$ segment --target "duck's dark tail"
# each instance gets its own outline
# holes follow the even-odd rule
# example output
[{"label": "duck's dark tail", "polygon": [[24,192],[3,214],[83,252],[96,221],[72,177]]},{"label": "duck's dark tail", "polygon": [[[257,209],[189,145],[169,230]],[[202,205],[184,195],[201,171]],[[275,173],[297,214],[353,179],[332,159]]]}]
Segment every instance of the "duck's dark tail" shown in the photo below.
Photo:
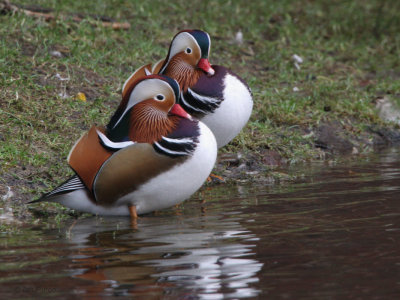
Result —
[{"label": "duck's dark tail", "polygon": [[56,199],[58,197],[54,197],[56,196],[72,192],[73,191],[80,189],[85,189],[86,187],[84,184],[77,175],[74,175],[56,188],[50,192],[45,194],[41,197],[38,199],[28,202],[28,204],[32,204],[44,201],[51,201]]}]

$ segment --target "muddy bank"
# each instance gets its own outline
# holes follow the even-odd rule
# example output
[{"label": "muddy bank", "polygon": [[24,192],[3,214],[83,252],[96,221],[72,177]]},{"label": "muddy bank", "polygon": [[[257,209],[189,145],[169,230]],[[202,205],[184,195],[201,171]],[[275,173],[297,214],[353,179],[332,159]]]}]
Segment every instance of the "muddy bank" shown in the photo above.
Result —
[{"label": "muddy bank", "polygon": [[[374,151],[378,151],[390,147],[400,145],[400,130],[376,125],[369,125],[363,132],[352,132],[347,126],[343,126],[340,122],[336,121],[337,122],[323,123],[318,127],[312,130],[304,130],[304,134],[313,136],[313,146],[319,149],[321,155],[314,159],[330,159],[343,157],[351,155],[357,155]],[[279,172],[275,173],[275,170],[283,170],[288,166],[288,162],[278,151],[267,149],[256,149],[256,151],[244,153],[226,153],[220,154],[215,170],[218,173],[228,181],[232,181],[239,180],[276,182],[283,173]]]},{"label": "muddy bank", "polygon": [[[53,218],[61,213],[66,217],[75,217],[81,215],[68,209],[60,209],[51,205],[46,206],[44,213],[42,208],[31,207],[26,203],[39,195],[31,194],[41,190],[49,190],[59,184],[55,181],[52,187],[46,187],[34,178],[44,177],[52,181],[51,176],[45,168],[36,168],[30,165],[12,169],[4,175],[0,183],[0,224],[21,224],[34,221],[38,218]],[[339,122],[324,123],[312,130],[304,130],[304,134],[313,136],[314,146],[319,149],[321,155],[315,159],[333,159],[353,155],[358,155],[373,151],[377,151],[388,147],[400,145],[400,131],[392,128],[375,125],[368,126],[365,131],[353,133]],[[223,180],[215,179],[206,183],[207,186],[235,182],[264,182],[268,184],[278,184],[283,181],[287,182],[295,179],[285,172],[290,163],[277,151],[263,148],[252,151],[233,153],[226,152],[219,154],[217,162],[213,172],[223,178]]]}]

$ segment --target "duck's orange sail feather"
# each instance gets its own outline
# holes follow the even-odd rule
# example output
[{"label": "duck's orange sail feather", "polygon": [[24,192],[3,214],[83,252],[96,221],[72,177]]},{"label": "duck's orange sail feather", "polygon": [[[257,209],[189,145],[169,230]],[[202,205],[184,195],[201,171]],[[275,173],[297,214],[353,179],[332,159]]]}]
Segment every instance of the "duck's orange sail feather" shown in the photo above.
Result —
[{"label": "duck's orange sail feather", "polygon": [[72,148],[68,157],[68,162],[71,168],[77,173],[80,178],[84,183],[89,190],[92,191],[93,183],[94,179],[100,168],[103,164],[112,154],[112,152],[105,149],[100,143],[97,131],[98,130],[104,133],[104,128],[92,126],[90,130],[79,139],[73,148]]}]

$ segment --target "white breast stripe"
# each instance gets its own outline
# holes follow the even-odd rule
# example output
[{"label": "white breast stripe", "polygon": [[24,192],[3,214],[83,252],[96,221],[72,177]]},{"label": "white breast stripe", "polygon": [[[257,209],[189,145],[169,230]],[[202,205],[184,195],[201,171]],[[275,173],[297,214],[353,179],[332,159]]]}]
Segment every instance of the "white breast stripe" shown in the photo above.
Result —
[{"label": "white breast stripe", "polygon": [[176,139],[168,138],[163,136],[162,139],[168,142],[172,143],[181,144],[185,144],[189,143],[191,144],[193,143],[193,139],[189,138],[182,138]]},{"label": "white breast stripe", "polygon": [[186,101],[184,98],[183,93],[181,93],[181,99],[184,104],[184,106],[188,107],[193,110],[204,114],[208,114],[206,113],[208,112],[203,110],[192,106],[188,103]]},{"label": "white breast stripe", "polygon": [[114,142],[108,139],[103,133],[96,129],[97,133],[99,137],[106,146],[110,148],[118,150],[134,144],[136,143],[131,141],[121,142]]},{"label": "white breast stripe", "polygon": [[219,99],[211,97],[201,95],[195,92],[189,88],[188,87],[188,91],[195,99],[200,101],[204,103],[214,103],[219,104],[217,103],[221,102]]},{"label": "white breast stripe", "polygon": [[168,153],[172,155],[189,155],[190,153],[183,151],[184,152],[179,151],[175,151],[167,149],[168,148],[163,147],[157,142],[153,143],[161,150],[164,152]]}]

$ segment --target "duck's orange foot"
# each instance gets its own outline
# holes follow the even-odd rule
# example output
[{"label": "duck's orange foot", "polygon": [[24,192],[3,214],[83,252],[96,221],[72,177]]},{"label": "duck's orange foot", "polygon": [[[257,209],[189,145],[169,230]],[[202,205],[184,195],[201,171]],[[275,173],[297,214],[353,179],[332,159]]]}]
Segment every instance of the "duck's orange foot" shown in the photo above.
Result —
[{"label": "duck's orange foot", "polygon": [[215,183],[224,183],[225,181],[226,180],[222,177],[218,175],[214,174],[211,173],[207,179],[207,182],[212,183],[210,182]]},{"label": "duck's orange foot", "polygon": [[134,229],[136,229],[138,216],[137,217],[137,213],[136,206],[132,205],[133,206],[129,206],[129,211],[131,220],[131,224]]}]

